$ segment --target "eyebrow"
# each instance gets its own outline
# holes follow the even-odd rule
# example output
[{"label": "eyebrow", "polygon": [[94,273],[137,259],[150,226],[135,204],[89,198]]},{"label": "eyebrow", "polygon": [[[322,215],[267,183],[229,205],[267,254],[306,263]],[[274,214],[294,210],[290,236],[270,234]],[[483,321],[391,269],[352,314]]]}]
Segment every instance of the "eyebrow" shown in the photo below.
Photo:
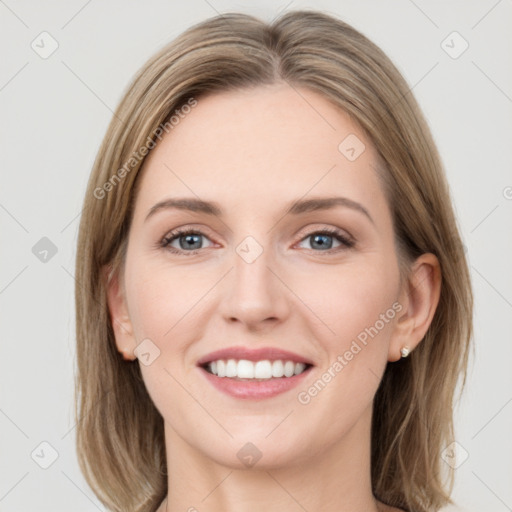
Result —
[{"label": "eyebrow", "polygon": [[[287,205],[284,215],[298,215],[311,212],[331,209],[337,206],[346,207],[361,213],[369,219],[374,225],[375,222],[365,207],[359,203],[346,197],[326,197],[322,198],[315,198],[304,200],[293,201]],[[159,211],[171,209],[175,209],[202,213],[214,216],[222,217],[222,210],[218,203],[210,201],[206,201],[196,198],[168,198],[157,203],[150,209],[146,217],[145,222]]]}]

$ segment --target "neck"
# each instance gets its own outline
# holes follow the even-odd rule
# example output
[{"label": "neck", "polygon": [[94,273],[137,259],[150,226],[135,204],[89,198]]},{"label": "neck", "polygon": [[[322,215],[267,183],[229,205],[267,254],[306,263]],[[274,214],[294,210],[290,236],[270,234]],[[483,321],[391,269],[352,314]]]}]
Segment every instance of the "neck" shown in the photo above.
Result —
[{"label": "neck", "polygon": [[165,431],[168,471],[168,496],[157,512],[199,511],[250,512],[261,510],[268,512],[281,512],[285,510],[330,510],[338,512],[378,512],[382,510],[371,492],[370,454],[371,405],[357,423],[334,445],[325,446],[321,453],[310,453],[302,446],[302,456],[289,465],[263,463],[264,458],[251,468],[240,469],[219,464],[188,444],[166,422]]}]

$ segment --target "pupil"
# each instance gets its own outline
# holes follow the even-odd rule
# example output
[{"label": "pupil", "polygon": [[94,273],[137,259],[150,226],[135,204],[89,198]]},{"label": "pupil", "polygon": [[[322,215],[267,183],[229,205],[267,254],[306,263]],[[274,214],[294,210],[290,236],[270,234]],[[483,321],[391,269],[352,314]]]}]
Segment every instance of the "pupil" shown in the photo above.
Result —
[{"label": "pupil", "polygon": [[[186,247],[183,247],[183,244],[179,244],[182,245],[182,248],[191,248],[193,249],[200,248],[201,243],[197,241],[199,239],[199,235],[194,234],[185,235],[185,236],[181,238],[185,238],[186,242],[185,243]],[[197,243],[198,243],[199,247],[192,247],[194,243],[194,238],[195,238]]]},{"label": "pupil", "polygon": [[[327,248],[327,249],[331,248],[332,244],[332,237],[329,235],[315,235],[313,236],[314,242],[314,244],[317,243],[317,240],[320,240],[320,244],[319,247],[324,249]],[[331,239],[331,243],[329,243],[325,241],[327,239]]]}]

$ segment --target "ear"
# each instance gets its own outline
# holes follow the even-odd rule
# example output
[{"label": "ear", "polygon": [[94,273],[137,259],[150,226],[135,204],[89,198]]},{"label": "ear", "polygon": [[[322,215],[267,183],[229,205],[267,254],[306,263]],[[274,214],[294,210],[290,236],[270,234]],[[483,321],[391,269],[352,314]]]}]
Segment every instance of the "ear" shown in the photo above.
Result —
[{"label": "ear", "polygon": [[125,296],[123,287],[120,283],[118,272],[113,272],[112,267],[109,265],[103,268],[102,272],[107,295],[107,299],[111,322],[115,337],[115,340],[118,351],[122,354],[125,360],[135,360],[136,358],[134,351],[136,347],[136,341],[134,335],[126,304]]},{"label": "ear", "polygon": [[399,303],[403,305],[396,322],[389,348],[388,361],[396,361],[402,358],[400,349],[407,346],[411,353],[424,337],[433,319],[440,297],[442,276],[439,261],[433,253],[425,253],[415,260],[411,268],[409,276],[406,280],[400,293]]}]

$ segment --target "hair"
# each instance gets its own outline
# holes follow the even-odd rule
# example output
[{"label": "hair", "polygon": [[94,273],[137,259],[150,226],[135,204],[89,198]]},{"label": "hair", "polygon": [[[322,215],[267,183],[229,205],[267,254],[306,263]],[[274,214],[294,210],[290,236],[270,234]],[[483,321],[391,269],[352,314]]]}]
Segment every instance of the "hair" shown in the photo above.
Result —
[{"label": "hair", "polygon": [[[175,125],[176,111],[208,94],[285,82],[320,94],[355,120],[378,151],[379,169],[389,203],[402,276],[407,274],[408,264],[425,252],[435,253],[441,266],[442,284],[438,306],[424,338],[408,358],[387,365],[374,399],[371,444],[371,479],[374,496],[389,505],[420,512],[435,511],[450,502],[455,471],[442,461],[441,451],[454,440],[453,423],[454,396],[458,382],[465,387],[472,334],[473,299],[469,271],[442,164],[428,126],[408,84],[382,50],[353,27],[327,13],[301,10],[288,12],[268,23],[247,14],[227,13],[196,24],[157,52],[138,72],[119,103],[96,157],[87,187],[79,230],[76,260],[76,325],[77,347],[76,393],[77,449],[79,464],[88,483],[107,510],[147,512],[156,510],[168,491],[163,421],[146,390],[137,361],[125,362],[117,351],[106,298],[108,279],[122,270],[139,176],[148,149],[155,147],[163,126]],[[104,269],[111,269],[106,279]]]}]

